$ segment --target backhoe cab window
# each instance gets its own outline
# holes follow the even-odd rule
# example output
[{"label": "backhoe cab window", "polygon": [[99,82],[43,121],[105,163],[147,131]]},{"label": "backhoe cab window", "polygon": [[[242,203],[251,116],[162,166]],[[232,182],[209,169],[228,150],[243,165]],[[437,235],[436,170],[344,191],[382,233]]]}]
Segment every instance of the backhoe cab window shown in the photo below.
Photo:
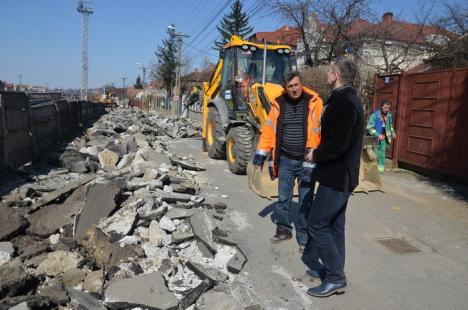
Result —
[{"label": "backhoe cab window", "polygon": [[[254,50],[238,48],[237,56],[238,62],[238,71],[237,76],[243,77],[248,75],[253,82],[262,82],[262,66],[264,49],[258,49]],[[289,54],[281,53],[276,50],[267,50],[266,73],[266,82],[281,84],[284,74],[291,71],[291,60]]]}]

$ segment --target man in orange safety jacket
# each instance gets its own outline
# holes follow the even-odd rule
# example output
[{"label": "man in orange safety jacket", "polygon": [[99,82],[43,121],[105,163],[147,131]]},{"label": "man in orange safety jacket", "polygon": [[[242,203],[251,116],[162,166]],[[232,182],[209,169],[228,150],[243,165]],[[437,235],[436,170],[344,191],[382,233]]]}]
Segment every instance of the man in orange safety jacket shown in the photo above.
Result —
[{"label": "man in orange safety jacket", "polygon": [[262,169],[265,160],[269,158],[269,168],[272,179],[278,177],[278,200],[273,217],[277,227],[272,241],[288,240],[292,238],[292,222],[289,210],[291,205],[296,178],[299,180],[299,216],[296,225],[296,236],[300,252],[304,250],[308,240],[306,224],[313,195],[315,183],[312,174],[314,165],[305,161],[306,154],[311,150],[317,148],[320,142],[320,119],[323,106],[322,100],[317,93],[303,86],[298,72],[290,72],[284,78],[283,85],[285,90],[282,95],[272,100],[271,107],[266,123],[262,128],[261,134],[253,162],[257,169]]}]

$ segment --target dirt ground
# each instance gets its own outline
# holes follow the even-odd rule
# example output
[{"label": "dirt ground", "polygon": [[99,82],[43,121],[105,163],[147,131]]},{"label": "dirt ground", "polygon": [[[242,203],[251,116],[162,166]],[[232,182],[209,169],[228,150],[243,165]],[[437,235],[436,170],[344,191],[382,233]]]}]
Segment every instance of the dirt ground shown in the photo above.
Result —
[{"label": "dirt ground", "polygon": [[274,202],[259,197],[249,190],[246,177],[230,174],[226,161],[209,159],[207,154],[201,152],[201,140],[172,141],[170,149],[179,154],[191,154],[208,169],[199,176],[211,194],[208,199],[225,201],[230,209],[224,224],[230,235],[241,247],[249,259],[237,281],[228,285],[232,296],[246,306],[257,303],[266,309],[466,309],[468,298],[466,291],[468,284],[468,186],[439,181],[403,171],[386,172],[383,178],[385,193],[356,194],[351,197],[348,205],[346,230],[347,238],[346,270],[348,281],[348,288],[345,294],[324,299],[313,298],[306,294],[307,287],[319,285],[305,276],[306,267],[303,263],[295,239],[278,244],[269,243],[275,227],[271,220]]}]

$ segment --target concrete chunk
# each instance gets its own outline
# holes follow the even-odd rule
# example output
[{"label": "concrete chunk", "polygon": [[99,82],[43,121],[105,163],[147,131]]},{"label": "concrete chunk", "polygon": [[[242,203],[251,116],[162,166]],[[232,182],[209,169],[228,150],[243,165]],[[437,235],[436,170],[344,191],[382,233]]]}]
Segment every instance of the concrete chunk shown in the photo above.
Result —
[{"label": "concrete chunk", "polygon": [[181,299],[180,304],[180,309],[186,309],[191,305],[196,302],[196,301],[201,295],[212,287],[212,285],[209,280],[205,279],[199,285],[192,289]]},{"label": "concrete chunk", "polygon": [[26,293],[34,288],[34,284],[38,281],[33,276],[27,273],[22,265],[18,264],[13,264],[13,260],[12,262],[0,266],[0,300],[7,296],[15,296],[24,293]]},{"label": "concrete chunk", "polygon": [[75,289],[67,289],[68,295],[69,295],[71,300],[71,304],[76,308],[74,309],[91,310],[106,310],[107,308],[97,299],[93,297],[89,294]]},{"label": "concrete chunk", "polygon": [[124,309],[134,307],[140,307],[148,309],[177,309],[179,303],[177,299],[167,288],[163,277],[159,272],[155,272],[144,275],[139,275],[131,279],[126,279],[116,282],[110,284],[105,292],[105,303],[112,309]]},{"label": "concrete chunk", "polygon": [[160,247],[162,246],[165,239],[166,234],[163,229],[161,229],[159,224],[157,221],[153,220],[150,224],[148,234],[149,232],[149,242],[154,245]]},{"label": "concrete chunk", "polygon": [[27,302],[23,302],[15,306],[10,308],[10,310],[27,310],[31,309],[28,305],[28,303]]},{"label": "concrete chunk", "polygon": [[90,293],[94,293],[101,294],[104,282],[104,275],[103,270],[98,270],[89,273],[84,280],[83,287],[83,289]]},{"label": "concrete chunk", "polygon": [[14,249],[13,246],[11,242],[0,242],[0,266],[9,261],[10,261],[14,253]]},{"label": "concrete chunk", "polygon": [[41,288],[38,292],[40,296],[43,296],[47,298],[53,303],[58,305],[67,303],[70,300],[64,289],[60,286],[49,286]]},{"label": "concrete chunk", "polygon": [[7,207],[0,207],[0,240],[6,240],[12,237],[17,235],[27,224],[26,219],[25,221],[19,212],[14,209]]},{"label": "concrete chunk", "polygon": [[236,301],[230,297],[230,296],[223,292],[209,291],[202,295],[197,301],[196,305],[196,309],[211,310],[223,309],[224,310],[243,310],[244,308]]},{"label": "concrete chunk", "polygon": [[190,268],[196,275],[202,279],[208,279],[214,283],[215,284],[226,281],[228,279],[228,275],[222,272],[217,269],[199,264],[194,262],[188,261],[187,260],[186,265],[186,266]]},{"label": "concrete chunk", "polygon": [[108,218],[101,222],[98,226],[103,232],[110,236],[112,240],[118,240],[122,238],[128,234],[132,229],[136,223],[137,219],[137,211],[130,207],[124,207],[119,210],[109,218]]},{"label": "concrete chunk", "polygon": [[104,268],[118,265],[121,260],[125,260],[136,255],[136,254],[132,247],[130,246],[123,248],[116,244],[110,242],[108,237],[100,230],[97,227],[92,229],[88,230],[85,236],[81,241],[82,245],[83,245],[90,256],[96,263],[100,268]]},{"label": "concrete chunk", "polygon": [[83,258],[79,254],[71,252],[61,251],[57,251],[49,253],[47,259],[40,263],[37,269],[38,273],[43,273],[49,276],[54,276],[58,274],[62,273],[70,269],[77,268],[80,264]]},{"label": "concrete chunk", "polygon": [[175,166],[178,166],[186,170],[199,171],[205,171],[206,169],[206,168],[198,166],[196,163],[192,163],[182,160],[180,160],[174,157],[171,157],[170,160],[171,164]]},{"label": "concrete chunk", "polygon": [[227,265],[227,268],[229,272],[237,274],[240,273],[244,265],[247,261],[247,259],[243,253],[239,250],[238,250],[234,256],[230,259]]},{"label": "concrete chunk", "polygon": [[192,209],[172,208],[166,212],[165,216],[170,219],[172,220],[177,219],[187,218],[192,216],[196,211],[197,210]]},{"label": "concrete chunk", "polygon": [[85,204],[81,212],[75,221],[74,234],[75,240],[81,238],[88,229],[94,225],[98,224],[101,218],[107,217],[114,209],[116,205],[115,200],[116,195],[120,192],[119,186],[113,182],[105,184],[96,183],[89,186],[86,193]]},{"label": "concrete chunk", "polygon": [[58,189],[43,196],[42,196],[40,200],[33,205],[33,209],[36,209],[53,201],[74,190],[79,187],[88,183],[94,179],[95,179],[95,175],[87,175],[77,180],[71,182],[63,186],[58,188]]},{"label": "concrete chunk", "polygon": [[28,227],[27,231],[29,234],[41,236],[48,236],[54,233],[64,226],[69,224],[73,224],[73,217],[79,210],[74,209],[74,205],[60,205],[52,204],[44,207],[29,216],[28,221],[32,224]]},{"label": "concrete chunk", "polygon": [[106,149],[98,154],[99,163],[102,165],[100,166],[104,168],[109,167],[114,167],[116,166],[119,159],[119,155],[114,152]]},{"label": "concrete chunk", "polygon": [[205,210],[197,212],[191,216],[189,221],[195,236],[205,244],[211,253],[216,254],[216,246],[214,242],[212,232],[215,227],[213,222],[207,212]]},{"label": "concrete chunk", "polygon": [[164,216],[160,219],[159,224],[160,228],[167,231],[172,232],[176,230],[176,226],[172,220],[165,216]]}]

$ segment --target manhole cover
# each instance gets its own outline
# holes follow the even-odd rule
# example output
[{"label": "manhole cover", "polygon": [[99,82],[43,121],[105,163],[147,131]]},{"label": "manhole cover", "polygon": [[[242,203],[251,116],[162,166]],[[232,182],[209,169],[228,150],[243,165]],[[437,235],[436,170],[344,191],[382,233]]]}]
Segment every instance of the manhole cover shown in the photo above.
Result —
[{"label": "manhole cover", "polygon": [[396,254],[402,254],[417,253],[421,252],[420,250],[402,238],[385,238],[381,239],[376,239],[376,241],[380,243],[382,245],[387,249]]}]

